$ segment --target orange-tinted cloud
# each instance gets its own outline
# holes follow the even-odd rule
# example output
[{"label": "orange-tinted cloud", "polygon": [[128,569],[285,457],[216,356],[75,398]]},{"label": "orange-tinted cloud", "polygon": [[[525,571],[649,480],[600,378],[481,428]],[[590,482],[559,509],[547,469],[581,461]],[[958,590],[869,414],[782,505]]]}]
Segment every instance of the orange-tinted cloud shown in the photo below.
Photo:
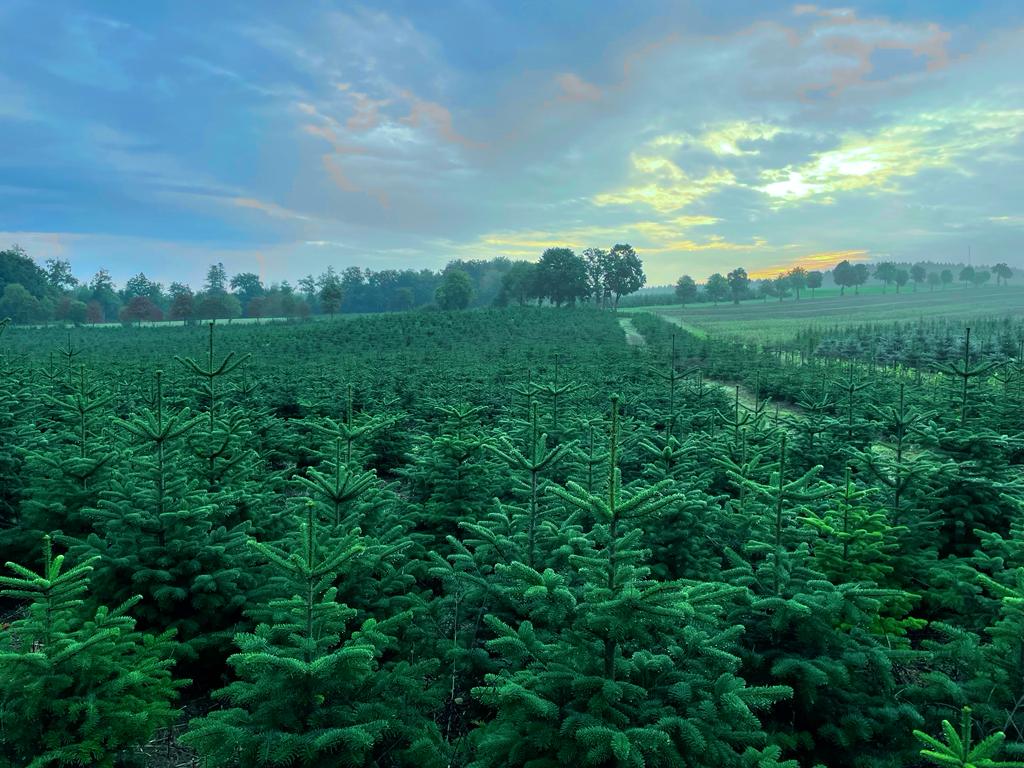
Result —
[{"label": "orange-tinted cloud", "polygon": [[599,101],[602,96],[601,90],[595,85],[586,81],[576,74],[571,72],[566,72],[557,75],[555,80],[561,91],[560,97],[563,101],[578,102]]},{"label": "orange-tinted cloud", "polygon": [[862,249],[849,250],[827,251],[808,254],[784,263],[779,263],[751,271],[748,275],[754,279],[762,279],[773,278],[798,266],[810,270],[828,271],[840,262],[845,260],[853,262],[869,260],[870,256],[869,251]]},{"label": "orange-tinted cloud", "polygon": [[400,94],[410,103],[409,113],[404,117],[400,119],[401,123],[417,128],[427,126],[431,128],[445,141],[467,147],[480,147],[479,143],[473,141],[458,133],[453,126],[453,119],[450,111],[439,103],[423,99],[407,89]]},{"label": "orange-tinted cloud", "polygon": [[275,218],[287,219],[310,220],[310,217],[291,210],[271,202],[263,201],[249,197],[235,197],[230,199],[231,203],[238,207],[256,210]]}]

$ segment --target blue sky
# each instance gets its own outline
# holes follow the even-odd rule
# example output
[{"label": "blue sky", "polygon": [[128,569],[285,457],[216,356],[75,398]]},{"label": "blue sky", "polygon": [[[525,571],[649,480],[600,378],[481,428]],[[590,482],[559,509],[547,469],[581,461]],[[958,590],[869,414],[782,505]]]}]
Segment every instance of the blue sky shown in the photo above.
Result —
[{"label": "blue sky", "polygon": [[770,274],[793,264],[829,266],[841,257],[962,260],[971,246],[975,262],[1024,264],[1024,9],[1019,2],[867,2],[844,6],[759,2],[560,2],[477,0],[375,3],[181,2],[5,2],[0,9],[0,247],[17,242],[37,258],[67,258],[81,277],[107,266],[118,280],[142,270],[155,280],[199,280],[210,262],[223,261],[230,272],[252,270],[271,281],[353,264],[372,268],[439,267],[452,258],[536,258],[545,247],[635,244],[653,284],[743,265],[754,274]]}]

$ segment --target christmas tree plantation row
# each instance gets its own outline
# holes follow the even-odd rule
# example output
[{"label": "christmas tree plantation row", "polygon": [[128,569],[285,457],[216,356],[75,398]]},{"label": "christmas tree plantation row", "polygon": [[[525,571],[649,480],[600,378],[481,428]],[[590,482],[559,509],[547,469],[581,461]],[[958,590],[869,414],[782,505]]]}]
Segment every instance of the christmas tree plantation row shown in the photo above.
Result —
[{"label": "christmas tree plantation row", "polygon": [[634,318],[647,346],[627,346],[615,317],[598,311],[525,308],[463,313],[415,313],[303,325],[71,331],[15,329],[0,338],[0,547],[10,564],[0,585],[0,766],[100,765],[315,766],[890,766],[923,764],[922,746],[946,766],[1013,758],[1024,727],[1021,488],[1019,369],[965,357],[923,377],[834,361],[808,364],[731,342],[692,338],[652,315]]}]

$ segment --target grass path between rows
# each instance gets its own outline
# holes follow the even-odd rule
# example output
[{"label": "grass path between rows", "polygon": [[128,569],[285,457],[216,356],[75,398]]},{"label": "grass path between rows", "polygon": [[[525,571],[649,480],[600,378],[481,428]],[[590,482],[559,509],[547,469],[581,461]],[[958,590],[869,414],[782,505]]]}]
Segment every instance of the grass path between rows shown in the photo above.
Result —
[{"label": "grass path between rows", "polygon": [[[750,411],[755,410],[756,398],[755,392],[741,384],[731,383],[706,376],[702,379],[707,383],[719,387],[727,392],[730,397],[735,397],[738,388],[740,405]],[[636,330],[631,317],[619,317],[619,322],[626,335],[626,343],[631,346],[645,347],[647,343],[645,338]],[[791,404],[781,403],[773,401],[773,405],[777,406],[779,412],[798,417],[802,416],[803,410]],[[691,329],[683,323],[667,317],[668,320],[699,337],[705,337],[706,333],[697,329]]]}]

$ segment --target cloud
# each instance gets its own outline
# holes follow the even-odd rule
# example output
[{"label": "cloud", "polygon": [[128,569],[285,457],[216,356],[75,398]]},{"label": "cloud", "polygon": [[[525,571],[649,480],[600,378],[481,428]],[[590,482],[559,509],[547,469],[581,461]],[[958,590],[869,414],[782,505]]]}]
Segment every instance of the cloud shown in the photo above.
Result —
[{"label": "cloud", "polygon": [[237,207],[255,210],[263,213],[274,218],[287,219],[295,219],[303,221],[310,221],[311,217],[288,209],[274,203],[258,200],[254,198],[240,197],[234,197],[228,201]]},{"label": "cloud", "polygon": [[816,154],[811,161],[801,166],[766,170],[761,174],[768,182],[759,188],[770,196],[784,202],[816,197],[823,202],[834,202],[834,192],[868,189],[876,193],[896,190],[889,183],[903,177],[912,177],[929,168],[958,168],[962,161],[976,162],[1002,149],[1013,147],[1024,132],[1024,109],[987,108],[982,106],[951,108],[913,115],[870,136],[845,135],[838,148]]},{"label": "cloud", "polygon": [[409,113],[400,119],[401,123],[417,128],[426,127],[432,128],[436,135],[448,142],[466,147],[478,147],[482,145],[466,138],[454,129],[452,115],[447,108],[438,103],[421,98],[408,90],[402,90],[401,95],[409,104]]},{"label": "cloud", "polygon": [[829,271],[841,261],[860,262],[870,258],[870,253],[863,249],[828,251],[808,254],[766,266],[760,267],[750,272],[749,276],[754,279],[761,279],[772,278],[789,271],[795,267],[801,267],[807,270]]},{"label": "cloud", "polygon": [[717,188],[734,184],[735,178],[729,170],[715,168],[698,178],[690,177],[671,157],[671,151],[678,138],[670,135],[657,137],[630,155],[633,183],[615,190],[598,193],[591,198],[596,206],[646,206],[663,213],[670,213],[686,207],[708,195]]},{"label": "cloud", "polygon": [[[1020,81],[1024,13],[1008,13],[998,28],[975,6],[904,9],[897,15],[815,5],[756,7],[739,20],[714,7],[698,14],[684,3],[659,16],[614,0],[600,6],[585,36],[566,38],[567,19],[486,1],[462,13],[427,13],[416,4],[378,8],[309,6],[290,14],[271,8],[239,14],[179,7],[172,18],[143,9],[111,25],[59,7],[48,25],[27,10],[0,12],[9,43],[0,54],[0,89],[13,95],[0,106],[5,142],[2,196],[8,229],[88,234],[63,240],[68,254],[101,259],[100,236],[174,240],[197,261],[221,249],[244,261],[250,245],[283,271],[295,262],[442,266],[451,256],[536,258],[548,245],[590,246],[630,241],[640,249],[652,281],[670,281],[686,270],[697,276],[743,264],[753,273],[840,253],[898,253],[905,259],[974,250],[1019,259],[1024,88]],[[467,47],[467,17],[488,19]],[[127,240],[114,249],[127,258]]]},{"label": "cloud", "polygon": [[580,102],[599,101],[602,96],[601,90],[596,86],[584,80],[577,74],[570,72],[556,74],[555,81],[560,90],[560,98],[565,101],[572,102]]}]

